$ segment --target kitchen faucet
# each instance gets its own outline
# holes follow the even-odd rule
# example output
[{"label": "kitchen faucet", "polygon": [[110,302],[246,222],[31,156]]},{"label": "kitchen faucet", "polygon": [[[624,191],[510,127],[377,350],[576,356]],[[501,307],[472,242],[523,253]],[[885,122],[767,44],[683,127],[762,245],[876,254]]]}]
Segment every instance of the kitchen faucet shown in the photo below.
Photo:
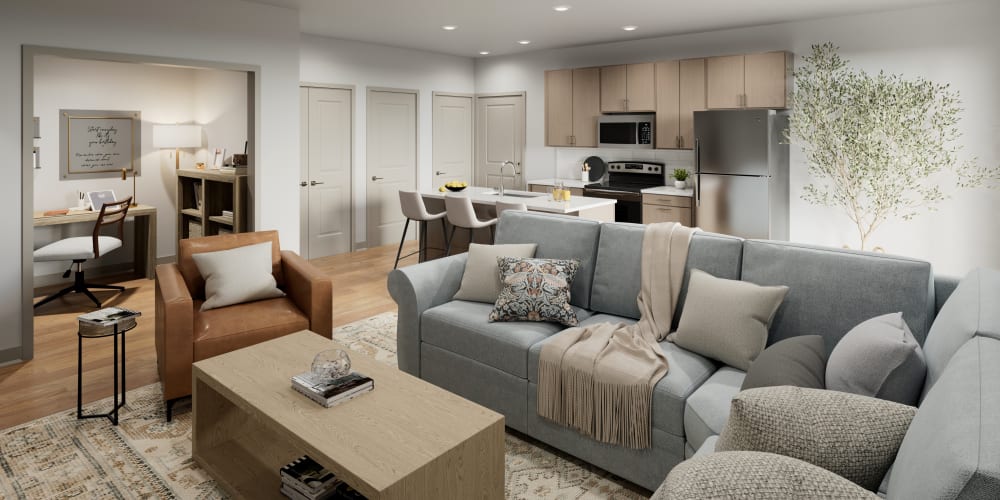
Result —
[{"label": "kitchen faucet", "polygon": [[512,177],[516,177],[517,173],[515,163],[509,160],[503,163],[500,168],[500,184],[498,190],[500,197],[504,196],[505,189],[503,179],[504,179],[503,174],[504,169],[508,164],[511,166],[513,175]]}]

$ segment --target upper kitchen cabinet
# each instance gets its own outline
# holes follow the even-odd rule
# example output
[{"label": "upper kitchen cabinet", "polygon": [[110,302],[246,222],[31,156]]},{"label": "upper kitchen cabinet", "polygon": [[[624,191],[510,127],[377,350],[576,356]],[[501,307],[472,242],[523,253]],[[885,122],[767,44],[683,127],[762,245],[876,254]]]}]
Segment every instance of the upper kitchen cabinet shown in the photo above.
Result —
[{"label": "upper kitchen cabinet", "polygon": [[695,111],[706,109],[706,59],[689,59],[678,61],[664,61],[655,63],[656,131],[656,148],[667,149],[692,149],[694,144],[693,115]]},{"label": "upper kitchen cabinet", "polygon": [[600,68],[582,68],[561,70],[545,71],[545,98],[546,144],[550,146],[564,146],[597,147],[597,118],[600,114]]},{"label": "upper kitchen cabinet", "polygon": [[605,113],[626,112],[653,112],[656,106],[654,64],[648,63],[600,67],[600,111]]},{"label": "upper kitchen cabinet", "polygon": [[712,57],[707,59],[707,108],[712,109],[765,108],[779,109],[787,107],[787,93],[790,86],[792,62],[792,53],[782,51],[747,55]]}]

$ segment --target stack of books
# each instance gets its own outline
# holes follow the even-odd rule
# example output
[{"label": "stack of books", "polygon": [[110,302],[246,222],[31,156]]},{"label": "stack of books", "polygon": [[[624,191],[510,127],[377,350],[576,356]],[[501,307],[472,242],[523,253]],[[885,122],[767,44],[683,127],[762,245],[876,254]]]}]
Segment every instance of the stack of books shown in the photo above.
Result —
[{"label": "stack of books", "polygon": [[119,334],[136,327],[136,318],[141,316],[141,312],[118,307],[109,307],[93,312],[78,316],[80,334],[84,336],[100,336],[114,334],[116,324]]},{"label": "stack of books", "polygon": [[280,473],[282,483],[280,491],[285,497],[297,500],[364,500],[365,497],[338,478],[332,473],[307,456],[302,456],[281,468]]},{"label": "stack of books", "polygon": [[233,218],[233,211],[231,210],[222,210],[221,212],[221,216],[223,217],[227,217],[231,219]]},{"label": "stack of books", "polygon": [[356,372],[340,378],[331,380],[319,380],[309,371],[292,377],[291,384],[294,389],[321,405],[328,408],[347,401],[374,389],[374,380]]}]

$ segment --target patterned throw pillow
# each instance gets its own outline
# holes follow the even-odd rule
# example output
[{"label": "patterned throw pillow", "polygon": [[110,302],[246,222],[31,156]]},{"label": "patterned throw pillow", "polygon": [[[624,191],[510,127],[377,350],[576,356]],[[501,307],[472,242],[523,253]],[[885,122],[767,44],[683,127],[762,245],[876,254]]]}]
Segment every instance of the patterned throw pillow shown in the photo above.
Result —
[{"label": "patterned throw pillow", "polygon": [[517,321],[556,322],[568,326],[576,326],[578,322],[575,312],[570,303],[570,289],[579,265],[579,260],[542,259],[510,257],[497,257],[502,287],[494,308],[489,317],[489,321]]}]

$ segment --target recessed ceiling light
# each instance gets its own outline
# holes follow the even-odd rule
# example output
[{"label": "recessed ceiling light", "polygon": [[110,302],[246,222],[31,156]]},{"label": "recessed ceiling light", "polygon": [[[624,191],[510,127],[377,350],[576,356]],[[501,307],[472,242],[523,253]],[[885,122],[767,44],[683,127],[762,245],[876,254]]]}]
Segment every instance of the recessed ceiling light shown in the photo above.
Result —
[{"label": "recessed ceiling light", "polygon": [[625,31],[633,31],[637,30],[638,27],[634,25],[626,25],[628,26],[624,26],[621,28]]},{"label": "recessed ceiling light", "polygon": [[571,6],[567,5],[560,5],[552,7],[554,8],[552,9],[557,12],[565,12],[569,10],[570,10]]},{"label": "recessed ceiling light", "polygon": [[488,51],[480,51],[479,54],[482,55],[488,55],[491,53]]},{"label": "recessed ceiling light", "polygon": [[452,31],[457,29],[457,26],[453,25],[445,25],[441,27],[441,28],[446,31]]},{"label": "recessed ceiling light", "polygon": [[529,40],[520,40],[516,43],[523,45],[527,45],[531,43],[531,41]]}]

